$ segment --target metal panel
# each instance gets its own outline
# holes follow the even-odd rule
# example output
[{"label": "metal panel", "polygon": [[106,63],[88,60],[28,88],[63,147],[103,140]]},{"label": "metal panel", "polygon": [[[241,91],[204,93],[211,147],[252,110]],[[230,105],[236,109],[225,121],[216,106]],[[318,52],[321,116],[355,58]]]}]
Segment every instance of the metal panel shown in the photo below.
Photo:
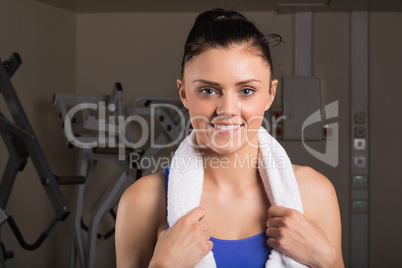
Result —
[{"label": "metal panel", "polygon": [[303,126],[306,119],[318,111],[320,114],[321,104],[321,79],[317,77],[288,77],[283,80],[285,94],[283,106],[283,110],[286,117],[283,123],[283,140],[302,140],[302,136],[304,140],[322,140],[323,127],[322,126],[321,116],[318,116],[320,120],[310,125]]},{"label": "metal panel", "polygon": [[[369,86],[368,69],[369,54],[368,53],[369,46],[368,39],[368,11],[353,11],[350,16],[351,26],[351,144],[351,177],[350,175],[351,186],[351,268],[369,267],[369,201],[369,148],[368,103]],[[367,1],[354,0],[353,5],[364,5]]]}]

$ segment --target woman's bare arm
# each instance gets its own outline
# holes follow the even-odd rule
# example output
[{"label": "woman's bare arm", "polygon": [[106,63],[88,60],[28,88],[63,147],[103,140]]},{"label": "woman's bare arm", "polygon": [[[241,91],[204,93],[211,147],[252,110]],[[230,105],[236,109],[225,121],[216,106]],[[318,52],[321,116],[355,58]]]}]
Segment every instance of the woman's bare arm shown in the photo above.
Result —
[{"label": "woman's bare arm", "polygon": [[299,166],[296,170],[296,176],[298,183],[304,210],[304,215],[296,210],[279,206],[271,206],[268,211],[269,218],[267,222],[267,227],[268,245],[284,253],[299,262],[314,268],[325,267],[332,267],[340,268],[344,267],[341,249],[341,226],[339,208],[334,188],[328,179],[324,176],[311,168]]},{"label": "woman's bare arm", "polygon": [[341,220],[339,206],[335,190],[332,184],[325,176],[311,168],[306,166],[297,166],[296,171],[296,177],[298,182],[306,218],[320,229],[321,229],[329,241],[336,253],[336,257],[334,265],[336,267],[344,267],[341,245]]},{"label": "woman's bare arm", "polygon": [[165,185],[161,174],[153,174],[143,177],[138,180],[126,190],[121,199],[118,208],[116,223],[116,232],[115,236],[117,268],[148,267],[150,260],[151,260],[157,239],[158,233],[162,225],[166,223],[166,200]]}]

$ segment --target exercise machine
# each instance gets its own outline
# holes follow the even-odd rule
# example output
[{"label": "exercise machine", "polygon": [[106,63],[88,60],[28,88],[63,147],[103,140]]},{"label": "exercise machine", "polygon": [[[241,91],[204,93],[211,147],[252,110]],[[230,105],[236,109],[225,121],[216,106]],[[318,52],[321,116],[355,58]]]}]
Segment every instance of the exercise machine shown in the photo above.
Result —
[{"label": "exercise machine", "polygon": [[[77,262],[83,267],[91,268],[95,266],[96,248],[97,239],[107,239],[114,234],[114,228],[105,234],[100,234],[97,229],[102,216],[110,212],[112,218],[116,216],[114,209],[126,188],[142,176],[143,172],[148,168],[141,165],[141,160],[156,157],[166,144],[176,141],[179,142],[183,137],[185,123],[188,116],[180,102],[174,98],[137,98],[129,108],[122,107],[122,87],[120,83],[116,83],[111,95],[55,94],[53,102],[58,108],[63,122],[63,126],[68,142],[68,148],[78,148],[80,157],[78,174],[86,178],[86,182],[77,187],[73,217],[73,226],[74,240],[71,245],[70,262],[70,267],[76,267]],[[106,162],[114,164],[120,168],[120,172],[117,178],[113,179],[108,188],[99,200],[92,214],[88,226],[83,222],[83,212],[84,202],[93,179],[96,168],[100,162]],[[154,144],[147,142],[141,142],[145,136],[147,140],[154,132],[143,128],[148,125],[151,120],[151,126],[158,127],[159,133],[153,140]],[[133,131],[128,125],[133,122],[140,124],[142,132],[142,138],[138,139]],[[83,230],[88,231],[88,236],[83,236]]]},{"label": "exercise machine", "polygon": [[[9,59],[3,62],[0,59],[0,92],[3,97],[12,117],[12,121],[8,119],[0,112],[0,133],[7,149],[9,154],[8,160],[0,184],[0,226],[7,222],[21,246],[27,250],[36,250],[44,241],[57,222],[65,220],[70,212],[68,205],[59,188],[59,184],[82,183],[86,178],[79,176],[72,176],[64,177],[54,175],[50,167],[28,119],[10,80],[22,62],[18,53],[13,53]],[[30,243],[26,242],[15,221],[12,216],[7,214],[6,209],[12,189],[18,173],[23,171],[26,164],[29,158],[31,159],[41,183],[45,190],[55,215],[46,228],[34,243]],[[13,257],[13,252],[6,251],[3,243],[1,243],[0,256],[0,267],[5,267],[5,260]]]}]

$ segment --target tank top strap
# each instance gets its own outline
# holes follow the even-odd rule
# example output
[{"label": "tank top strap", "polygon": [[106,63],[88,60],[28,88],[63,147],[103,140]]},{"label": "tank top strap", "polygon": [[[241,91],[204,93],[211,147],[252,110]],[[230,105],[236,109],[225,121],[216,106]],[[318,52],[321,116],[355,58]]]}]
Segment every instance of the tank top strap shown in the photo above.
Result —
[{"label": "tank top strap", "polygon": [[168,187],[168,178],[170,171],[170,166],[167,166],[169,167],[165,168],[164,172],[165,182],[165,189],[167,195]]},{"label": "tank top strap", "polygon": [[[170,170],[170,166],[168,166],[164,171],[165,186],[166,198],[166,205],[167,203],[168,187],[168,182]],[[169,224],[167,221],[166,228],[167,229],[169,228]]]}]

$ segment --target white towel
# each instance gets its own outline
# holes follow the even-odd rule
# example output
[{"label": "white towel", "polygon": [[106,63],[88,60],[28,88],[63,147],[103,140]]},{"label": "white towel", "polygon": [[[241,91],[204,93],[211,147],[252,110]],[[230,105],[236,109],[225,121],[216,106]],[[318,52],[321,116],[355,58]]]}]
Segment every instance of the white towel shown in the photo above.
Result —
[{"label": "white towel", "polygon": [[[187,138],[181,143],[172,160],[169,176],[168,185],[168,222],[171,227],[183,216],[200,204],[201,197],[204,178],[203,159],[201,154],[195,147],[195,131],[193,130]],[[297,183],[290,160],[282,146],[262,127],[258,130],[259,146],[259,171],[269,200],[271,204],[295,209],[303,213],[303,209]],[[295,261],[279,251],[272,250],[265,266],[270,268],[289,267],[291,268],[308,267]],[[217,267],[211,250],[196,266],[198,268],[208,268]]]}]

